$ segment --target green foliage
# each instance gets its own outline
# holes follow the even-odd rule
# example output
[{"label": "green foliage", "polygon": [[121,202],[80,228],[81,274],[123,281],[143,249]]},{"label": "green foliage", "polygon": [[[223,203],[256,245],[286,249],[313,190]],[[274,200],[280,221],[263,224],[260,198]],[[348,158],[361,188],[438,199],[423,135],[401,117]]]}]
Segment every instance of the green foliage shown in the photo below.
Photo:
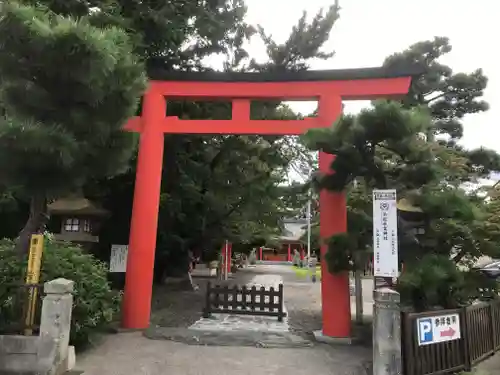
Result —
[{"label": "green foliage", "polygon": [[57,194],[77,187],[90,176],[107,176],[117,173],[126,165],[132,150],[133,138],[121,129],[124,122],[135,113],[138,98],[145,86],[145,79],[141,65],[133,55],[128,37],[123,31],[116,28],[101,30],[91,26],[86,21],[52,16],[36,9],[9,3],[1,6],[2,18],[0,25],[3,46],[0,56],[1,93],[7,116],[1,123],[0,142],[2,181],[14,186],[21,186],[29,194],[42,191],[48,194]]},{"label": "green foliage", "polygon": [[[188,249],[203,254],[206,259],[215,259],[223,241],[227,239],[236,244],[241,242],[247,252],[252,247],[271,243],[280,231],[279,221],[284,216],[292,213],[305,202],[296,198],[297,187],[286,187],[287,174],[292,162],[307,170],[312,162],[310,152],[294,137],[206,135],[166,135],[156,261],[155,269],[159,275],[187,266],[186,257]],[[284,43],[275,42],[262,28],[257,28],[267,48],[269,60],[259,64],[251,60],[242,45],[257,30],[244,22],[245,6],[243,0],[177,1],[172,2],[116,0],[69,0],[62,2],[51,0],[22,0],[22,4],[48,9],[55,15],[78,18],[85,27],[102,30],[104,40],[109,30],[126,29],[132,51],[144,61],[146,73],[150,75],[173,70],[209,70],[204,60],[215,53],[226,56],[224,71],[294,71],[306,69],[311,58],[328,58],[332,53],[323,51],[323,46],[338,16],[338,8],[332,7],[316,14],[309,23],[305,14],[299,20]],[[89,172],[90,179],[83,180],[85,196],[100,202],[113,214],[101,230],[99,248],[93,250],[102,259],[108,258],[110,243],[127,243],[133,192],[136,159],[127,162],[128,171],[111,179]],[[226,103],[170,102],[166,112],[184,118],[202,118],[209,119],[230,118],[230,106]],[[251,117],[257,119],[291,119],[301,117],[277,101],[252,104]],[[105,155],[88,162],[102,162]]]},{"label": "green foliage", "polygon": [[20,5],[16,2],[0,3],[0,76],[2,83],[0,90],[0,101],[5,113],[0,119],[0,177],[3,184],[16,189],[31,202],[31,214],[21,234],[19,250],[26,251],[29,234],[42,230],[45,222],[46,200],[77,191],[90,178],[103,178],[115,175],[126,169],[134,148],[134,137],[121,130],[125,121],[135,113],[139,98],[145,87],[145,78],[143,66],[134,54],[130,38],[124,30],[114,27],[96,28],[84,17],[76,19],[56,15],[39,6]]},{"label": "green foliage", "polygon": [[[405,271],[398,284],[403,292],[402,301],[417,308],[426,308],[440,300],[447,306],[475,297],[488,294],[490,289],[485,287],[485,280],[473,279],[479,283],[472,286],[469,268],[482,256],[486,255],[494,258],[500,256],[498,223],[492,223],[493,216],[490,212],[492,202],[487,202],[465,192],[459,185],[466,175],[475,179],[475,171],[462,156],[449,151],[446,145],[427,139],[421,135],[431,121],[428,117],[422,116],[421,110],[405,109],[402,104],[393,102],[375,102],[373,108],[363,111],[360,115],[341,118],[335,127],[314,134],[316,130],[310,132],[305,140],[315,147],[338,155],[331,167],[337,172],[332,175],[319,176],[317,183],[319,187],[337,191],[348,189],[348,233],[334,236],[328,240],[329,250],[326,257],[331,272],[360,269],[371,255],[372,232],[371,189],[376,188],[397,188],[399,199],[404,198],[420,211],[418,223],[402,211],[398,222],[400,258],[405,263]],[[444,290],[434,289],[432,293],[424,291],[433,283],[445,282]],[[423,226],[424,234],[414,234],[415,225]],[[435,267],[428,267],[432,260],[438,262]],[[374,126],[381,134],[370,129],[370,124]]]},{"label": "green foliage", "polygon": [[308,68],[308,60],[314,58],[327,59],[333,56],[334,52],[322,52],[321,49],[326,41],[329,39],[330,33],[335,23],[339,18],[339,7],[336,5],[331,5],[325,14],[321,9],[308,24],[307,20],[307,13],[304,11],[301,17],[293,28],[289,37],[284,43],[280,44],[276,43],[265,31],[262,27],[258,28],[259,35],[265,44],[270,61],[262,64],[259,64],[252,60],[250,66],[253,69],[260,71],[278,71],[286,69],[299,70],[303,70]]},{"label": "green foliage", "polygon": [[[90,255],[84,253],[78,246],[65,243],[59,243],[46,240],[42,261],[40,284],[59,278],[65,278],[75,282],[74,299],[71,327],[71,343],[80,349],[91,343],[94,335],[100,332],[110,324],[119,310],[120,300],[120,295],[110,289],[107,279],[107,268],[105,264],[98,261]],[[14,284],[23,284],[26,276],[27,258],[21,258],[15,250],[15,244],[8,240],[1,240],[0,245],[0,301],[4,301],[8,298],[6,286]]]},{"label": "green foliage", "polygon": [[[303,205],[304,201],[295,198],[298,187],[285,187],[290,163],[310,164],[309,151],[293,137],[213,135],[172,135],[165,137],[165,146],[156,263],[155,269],[158,277],[182,266],[185,253],[190,249],[202,254],[205,260],[214,259],[225,239],[246,248],[239,250],[247,252],[253,247],[271,243],[280,231],[280,219]],[[260,65],[246,59],[236,59],[242,40],[238,37],[221,46],[221,52],[228,56],[225,66],[225,70],[244,70],[263,71],[304,69],[311,58],[324,57],[321,48],[337,16],[333,8],[324,13],[320,13],[308,24],[303,17],[292,31],[288,40],[281,44],[274,41],[266,35],[264,41],[267,47],[269,59],[265,64]],[[128,175],[87,185],[86,194],[100,200],[114,215],[103,229],[100,236],[103,248],[119,240],[124,243],[128,240],[129,220],[132,199],[134,162]],[[219,119],[230,118],[230,106],[226,103],[196,103],[184,101],[170,103],[167,113],[187,119],[192,118]],[[276,102],[252,104],[251,117],[257,119],[291,119],[299,117],[288,107]],[[248,28],[239,16],[223,22],[223,15],[197,5],[194,13],[213,12],[210,16],[215,20],[209,40],[221,33],[231,36],[233,28]],[[198,40],[197,30],[179,35],[179,39],[174,38],[171,29],[168,34],[160,34],[162,46],[175,42],[177,47],[168,49],[168,56],[172,53],[182,59],[178,63],[180,69],[187,69],[188,62],[177,49],[191,39]],[[145,52],[149,72],[158,72],[159,67],[165,71],[170,70],[175,59],[162,61]],[[154,15],[167,24],[169,15],[181,24],[184,16],[188,24],[191,16],[178,9],[177,15],[172,15],[173,9]],[[122,16],[129,22],[137,23],[141,15],[122,12]],[[229,9],[233,1],[222,2],[221,9]],[[152,36],[146,27],[139,31],[148,38]],[[205,52],[194,63],[200,65]],[[174,3],[172,9],[181,6]]]},{"label": "green foliage", "polygon": [[428,253],[422,256],[416,261],[405,263],[405,270],[400,277],[397,288],[406,303],[410,302],[415,309],[421,311],[437,308],[456,308],[472,302],[475,298],[493,298],[499,291],[497,283],[476,271],[464,271],[459,269],[454,261],[445,255]]},{"label": "green foliage", "polygon": [[[454,74],[450,68],[439,63],[438,58],[451,50],[447,38],[436,38],[435,40],[417,43],[402,53],[393,55],[386,60],[386,65],[418,64],[425,72],[414,81],[409,95],[402,102],[379,101],[356,116],[342,116],[332,128],[312,130],[304,138],[305,143],[314,150],[323,150],[337,156],[331,167],[336,173],[318,176],[315,183],[319,188],[354,193],[348,202],[348,232],[328,239],[329,248],[327,258],[331,273],[361,268],[371,251],[372,233],[371,192],[373,188],[396,188],[399,199],[408,202],[403,211],[399,211],[398,230],[400,259],[406,266],[398,284],[404,303],[419,309],[439,306],[450,307],[479,298],[487,298],[495,294],[497,288],[471,268],[481,256],[500,257],[500,229],[497,217],[498,207],[496,194],[486,199],[464,189],[463,182],[474,182],[500,168],[499,154],[487,149],[467,150],[457,145],[455,140],[461,136],[463,116],[468,113],[475,113],[488,109],[487,104],[481,99],[487,80],[479,70],[471,74]],[[435,135],[446,134],[449,140],[436,139]]]},{"label": "green foliage", "polygon": [[[396,102],[380,101],[373,104],[373,108],[364,110],[357,116],[342,116],[332,128],[328,128],[309,131],[304,138],[307,145],[315,150],[320,150],[337,155],[332,167],[337,173],[321,177],[318,181],[321,187],[336,191],[342,191],[358,176],[363,176],[367,185],[383,188],[396,181],[404,184],[406,189],[416,188],[435,178],[437,172],[434,165],[431,161],[433,157],[430,146],[421,135],[429,124],[429,118],[422,109],[403,110],[403,105]],[[391,163],[387,162],[390,157]]]},{"label": "green foliage", "polygon": [[[415,308],[422,311],[435,307],[450,308],[458,307],[459,302],[464,302],[461,293],[465,285],[464,273],[459,271],[454,262],[444,255],[428,254],[420,258],[417,262],[404,264],[407,268],[400,278],[398,289],[401,295],[412,301]],[[425,288],[421,287],[425,284]]]},{"label": "green foliage", "polygon": [[463,128],[462,119],[467,114],[483,112],[489,108],[488,104],[481,98],[488,81],[480,68],[471,73],[454,73],[451,68],[441,63],[439,59],[451,51],[452,47],[448,38],[444,37],[436,37],[432,40],[422,41],[414,44],[404,51],[389,56],[383,65],[389,67],[406,66],[410,64],[419,67],[424,73],[414,81],[408,95],[403,101],[404,105],[410,108],[421,105],[428,107],[434,120],[429,130],[429,135],[440,134],[446,134],[456,139],[463,137]]}]

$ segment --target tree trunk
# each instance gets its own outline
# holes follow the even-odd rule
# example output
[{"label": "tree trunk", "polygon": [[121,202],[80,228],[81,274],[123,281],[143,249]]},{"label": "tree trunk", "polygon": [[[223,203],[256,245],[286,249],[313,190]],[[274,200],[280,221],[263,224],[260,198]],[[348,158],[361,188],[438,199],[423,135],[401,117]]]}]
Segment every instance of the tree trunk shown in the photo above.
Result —
[{"label": "tree trunk", "polygon": [[43,232],[48,219],[47,210],[47,200],[45,194],[34,194],[31,198],[30,207],[30,211],[28,219],[23,229],[20,231],[16,246],[17,253],[22,256],[28,253],[31,236],[33,234]]}]

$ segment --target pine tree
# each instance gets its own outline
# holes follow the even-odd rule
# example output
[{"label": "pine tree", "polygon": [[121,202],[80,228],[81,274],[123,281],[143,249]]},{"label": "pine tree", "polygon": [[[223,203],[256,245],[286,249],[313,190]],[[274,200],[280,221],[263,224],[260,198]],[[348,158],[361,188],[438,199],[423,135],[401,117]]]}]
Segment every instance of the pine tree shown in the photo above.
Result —
[{"label": "pine tree", "polygon": [[[405,264],[405,271],[399,281],[399,286],[404,301],[420,309],[435,305],[453,306],[481,295],[486,296],[497,288],[470,269],[475,261],[483,255],[498,256],[499,227],[491,212],[495,212],[495,201],[464,190],[464,183],[477,181],[500,169],[499,155],[495,151],[485,149],[467,150],[456,144],[463,134],[463,121],[464,115],[488,110],[488,104],[481,99],[488,80],[479,69],[470,74],[453,72],[451,68],[440,63],[439,58],[452,50],[448,38],[438,37],[433,40],[416,43],[403,52],[394,54],[386,59],[385,65],[391,67],[410,64],[419,66],[425,72],[414,80],[409,94],[399,103],[382,101],[357,116],[345,116],[331,129],[313,130],[305,139],[315,149],[322,149],[338,156],[332,166],[336,173],[330,176],[324,176],[318,181],[321,187],[337,191],[348,190],[348,233],[329,239],[328,261],[332,272],[363,267],[362,261],[371,251],[371,189],[376,188],[397,188],[399,199],[418,214],[401,211],[399,216],[400,258]],[[417,234],[403,217],[417,218],[426,233]],[[351,194],[357,190],[362,189],[362,194]]]},{"label": "pine tree", "polygon": [[[348,219],[348,232],[330,238],[327,258],[331,272],[361,267],[360,259],[366,259],[366,251],[370,251],[372,235],[370,193],[373,188],[397,188],[398,199],[403,199],[421,212],[420,219],[423,223],[424,233],[414,232],[400,220],[399,225],[399,253],[405,267],[398,285],[404,302],[418,309],[425,309],[431,306],[453,307],[480,296],[490,296],[497,287],[481,277],[471,267],[478,258],[484,255],[494,257],[500,255],[499,248],[498,225],[491,220],[488,203],[468,194],[457,184],[451,183],[450,176],[472,176],[476,174],[477,166],[470,166],[467,159],[455,153],[445,144],[424,137],[435,124],[424,108],[405,109],[403,105],[395,102],[380,101],[356,116],[343,116],[332,128],[309,131],[306,141],[315,149],[320,149],[338,156],[331,166],[337,173],[320,177],[318,183],[321,188],[337,191],[347,190],[349,194],[359,188],[352,187],[352,181],[361,182],[365,189],[360,195],[352,197]],[[363,203],[360,211],[353,203],[358,204]]]},{"label": "pine tree", "polygon": [[[177,268],[179,263],[174,258],[188,248],[202,246],[204,250],[218,249],[225,238],[250,244],[257,240],[269,240],[277,234],[277,222],[290,202],[295,202],[288,190],[279,186],[286,178],[286,171],[291,161],[299,157],[308,164],[308,152],[288,137],[166,135],[157,252],[157,270],[162,271],[166,264]],[[224,70],[253,71],[272,71],[276,65],[282,70],[301,70],[307,68],[307,61],[316,57],[325,58],[328,54],[321,50],[338,15],[337,6],[314,16],[310,22],[305,14],[293,29],[289,40],[282,44],[275,42],[259,27],[259,31],[268,43],[269,64],[254,64],[242,44],[257,30],[244,21],[245,5],[243,1],[206,0],[161,2],[156,1],[104,0],[83,1],[23,0],[23,3],[46,7],[56,14],[65,16],[84,17],[95,27],[118,26],[124,28],[133,42],[133,50],[145,61],[147,75],[153,75],[160,70],[210,70],[203,60],[215,52],[226,56]],[[111,179],[94,180],[85,186],[85,196],[99,200],[113,213],[112,225],[104,225],[100,234],[103,257],[107,256],[108,243],[126,243],[128,236],[136,161],[132,158],[129,172]],[[170,102],[168,112],[186,118],[228,118],[230,111],[227,103]],[[297,118],[289,109],[277,103],[252,106],[252,118]]]},{"label": "pine tree", "polygon": [[78,190],[91,177],[108,177],[121,172],[127,165],[134,148],[134,136],[121,130],[122,125],[135,112],[139,98],[145,87],[145,77],[143,67],[133,53],[129,38],[123,30],[114,27],[102,29],[91,26],[85,18],[77,20],[55,15],[39,8],[9,2],[0,4],[0,76],[2,83],[0,90],[2,104],[6,111],[0,121],[0,175],[3,184],[16,189],[31,202],[29,219],[20,234],[19,249],[26,252],[30,234],[43,230],[46,220],[46,204],[48,199]]},{"label": "pine tree", "polygon": [[432,40],[422,41],[414,44],[404,51],[390,56],[384,61],[384,66],[392,67],[413,65],[421,69],[424,73],[417,79],[413,83],[408,96],[404,100],[405,107],[414,107],[422,104],[428,108],[433,119],[433,124],[429,130],[429,135],[446,134],[455,139],[463,137],[463,127],[462,120],[465,115],[486,111],[489,106],[482,98],[488,80],[480,68],[471,73],[454,73],[450,67],[441,63],[439,59],[453,50],[448,37],[436,37]]}]

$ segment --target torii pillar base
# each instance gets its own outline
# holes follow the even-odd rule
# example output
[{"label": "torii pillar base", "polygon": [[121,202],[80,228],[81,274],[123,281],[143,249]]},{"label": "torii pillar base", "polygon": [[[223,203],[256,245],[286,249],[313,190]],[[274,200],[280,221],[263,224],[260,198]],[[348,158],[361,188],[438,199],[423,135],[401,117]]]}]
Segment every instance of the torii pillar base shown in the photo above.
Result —
[{"label": "torii pillar base", "polygon": [[324,335],[322,330],[312,332],[316,341],[321,343],[335,345],[351,345],[354,343],[354,339],[350,337],[336,337],[328,336]]}]

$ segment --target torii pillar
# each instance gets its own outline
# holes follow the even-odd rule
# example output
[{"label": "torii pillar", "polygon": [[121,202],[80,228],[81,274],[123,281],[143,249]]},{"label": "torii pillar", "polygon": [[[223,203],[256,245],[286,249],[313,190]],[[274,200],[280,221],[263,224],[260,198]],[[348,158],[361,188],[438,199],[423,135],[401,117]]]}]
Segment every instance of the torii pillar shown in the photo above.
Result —
[{"label": "torii pillar", "polygon": [[[361,69],[275,73],[267,73],[169,72],[152,77],[143,99],[142,117],[133,117],[125,126],[125,130],[140,132],[140,137],[124,297],[122,326],[129,329],[145,329],[149,326],[150,316],[160,190],[161,185],[164,139],[164,133],[216,134],[301,135],[311,128],[330,127],[342,112],[342,100],[363,100],[400,96],[408,93],[412,72],[392,72],[382,68]],[[349,339],[351,332],[350,296],[348,274],[329,275],[323,255],[322,260],[322,302],[323,324],[322,336]],[[318,100],[318,116],[301,120],[250,120],[250,104],[251,100]],[[170,99],[206,100],[219,99],[232,101],[232,120],[181,120],[175,117],[166,117],[166,101]],[[344,194],[322,191],[320,195],[320,231],[322,238],[346,231],[346,206]],[[325,173],[335,173],[329,169],[335,156],[320,152],[319,157],[320,170]],[[323,246],[322,255],[327,250]]]}]

